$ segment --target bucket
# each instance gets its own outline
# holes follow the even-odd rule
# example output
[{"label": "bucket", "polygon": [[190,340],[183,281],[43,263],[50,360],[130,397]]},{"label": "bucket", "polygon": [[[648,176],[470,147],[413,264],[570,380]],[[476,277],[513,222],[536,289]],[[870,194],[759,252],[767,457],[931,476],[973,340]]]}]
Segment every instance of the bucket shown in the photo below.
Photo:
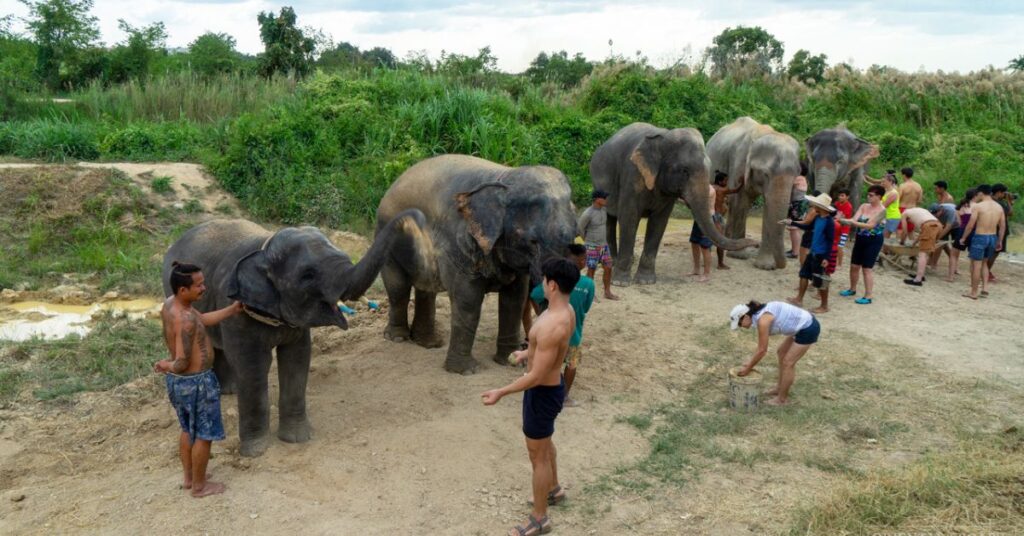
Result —
[{"label": "bucket", "polygon": [[757,371],[751,371],[747,376],[736,376],[741,367],[733,367],[729,372],[729,403],[731,408],[743,411],[751,411],[757,409],[759,405],[759,397],[761,389],[762,375]]},{"label": "bucket", "polygon": [[831,280],[831,276],[824,274],[813,274],[813,277],[819,279],[821,283],[819,287],[816,287],[820,290],[828,290]]}]

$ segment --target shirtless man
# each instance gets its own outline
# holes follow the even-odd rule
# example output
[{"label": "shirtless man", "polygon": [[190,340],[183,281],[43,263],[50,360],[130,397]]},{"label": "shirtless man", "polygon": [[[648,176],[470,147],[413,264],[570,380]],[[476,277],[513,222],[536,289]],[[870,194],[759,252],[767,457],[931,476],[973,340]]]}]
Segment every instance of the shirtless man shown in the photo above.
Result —
[{"label": "shirtless man", "polygon": [[[739,183],[735,188],[727,188],[728,176],[719,170],[715,175],[714,182],[712,186],[715,194],[713,198],[713,202],[714,210],[712,214],[712,219],[719,233],[724,235],[725,215],[727,211],[726,200],[726,196],[738,193],[743,187],[746,179],[742,177]],[[718,246],[717,251],[718,269],[725,270],[731,269],[724,262],[724,250]]]},{"label": "shirtless man", "polygon": [[952,195],[948,191],[948,182],[940,180],[934,183],[934,191],[938,204],[954,204],[955,206],[956,201]]},{"label": "shirtless man", "polygon": [[198,266],[173,262],[170,280],[173,295],[165,300],[161,312],[165,342],[170,354],[168,359],[157,361],[153,367],[155,372],[166,373],[166,384],[171,404],[177,413],[182,430],[179,440],[179,453],[184,473],[183,489],[191,489],[191,495],[196,498],[222,493],[226,488],[224,484],[207,480],[206,470],[212,441],[225,439],[220,409],[220,386],[212,369],[214,356],[213,348],[205,332],[205,326],[212,326],[241,311],[243,307],[238,301],[220,310],[202,314],[191,305],[201,298],[206,289],[204,276]]},{"label": "shirtless man", "polygon": [[904,279],[904,283],[914,286],[922,286],[929,255],[936,249],[937,240],[943,228],[938,218],[926,209],[919,207],[912,207],[905,210],[901,217],[900,244],[905,244],[910,233],[909,228],[917,229],[917,236],[912,245],[918,246],[919,250],[917,261],[916,273],[914,277]]},{"label": "shirtless man", "polygon": [[991,198],[992,187],[986,183],[977,187],[981,201],[973,205],[970,219],[962,234],[961,244],[966,244],[965,240],[972,235],[969,250],[969,257],[971,261],[971,291],[962,295],[973,300],[978,298],[978,287],[981,283],[981,297],[987,297],[989,293],[987,289],[989,268],[986,260],[1002,249],[1002,242],[1005,235],[1005,215],[1001,206]]},{"label": "shirtless man", "polygon": [[[689,276],[698,277],[698,282],[710,282],[711,248],[713,244],[704,231],[697,222],[696,216],[692,225],[689,241],[691,246],[691,252],[693,263],[693,269]],[[714,217],[716,202],[716,190],[713,185],[709,185],[709,213]],[[689,207],[689,203],[684,199],[681,198],[676,202],[681,201]],[[702,258],[704,263],[703,274],[701,271],[701,262]]]},{"label": "shirtless man", "polygon": [[516,363],[527,362],[527,372],[511,384],[481,393],[483,405],[493,405],[508,394],[525,391],[523,399],[523,430],[532,467],[533,506],[526,522],[510,530],[511,535],[531,535],[549,532],[552,525],[547,515],[547,506],[561,503],[566,497],[558,482],[555,447],[552,441],[555,420],[564,405],[565,385],[561,373],[561,366],[569,346],[569,341],[575,329],[575,315],[568,298],[580,278],[579,269],[565,258],[546,260],[542,266],[544,296],[548,301],[548,307],[536,320],[530,332],[528,349],[512,353]]},{"label": "shirtless man", "polygon": [[920,184],[913,179],[914,171],[911,167],[904,167],[900,170],[904,178],[904,182],[899,187],[899,197],[901,213],[910,208],[916,207],[920,205],[923,197],[923,190]]}]

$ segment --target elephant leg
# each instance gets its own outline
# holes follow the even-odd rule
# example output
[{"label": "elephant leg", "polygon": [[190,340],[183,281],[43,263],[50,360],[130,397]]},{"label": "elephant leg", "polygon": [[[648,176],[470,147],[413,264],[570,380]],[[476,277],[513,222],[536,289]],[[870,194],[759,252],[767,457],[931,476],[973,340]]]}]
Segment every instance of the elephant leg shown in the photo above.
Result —
[{"label": "elephant leg", "polygon": [[381,272],[382,278],[388,295],[389,305],[388,312],[389,320],[384,332],[384,338],[396,342],[410,341],[411,335],[409,327],[408,312],[410,296],[412,289],[411,277],[399,266],[393,260],[389,260]]},{"label": "elephant leg", "polygon": [[781,269],[786,267],[784,236],[785,226],[775,223],[785,218],[792,187],[792,180],[782,176],[770,178],[765,190],[765,205],[762,217],[762,237],[761,246],[754,261],[754,266],[764,270]]},{"label": "elephant leg", "polygon": [[[733,196],[730,200],[730,206],[729,215],[726,224],[726,232],[728,238],[739,239],[745,238],[747,229],[746,226],[750,208],[758,194],[745,187],[741,192]],[[734,251],[729,251],[725,254],[731,258],[744,259],[750,258],[753,254],[749,249]]]},{"label": "elephant leg", "polygon": [[444,367],[447,371],[462,374],[471,374],[475,372],[479,364],[472,356],[472,350],[479,321],[485,292],[482,286],[471,282],[461,281],[456,283],[460,287],[449,286],[449,296],[451,303],[451,328],[449,346]]},{"label": "elephant leg", "polygon": [[415,308],[411,336],[413,341],[424,348],[438,348],[444,345],[444,338],[437,333],[435,316],[436,310],[436,293],[415,289]]},{"label": "elephant leg", "polygon": [[496,363],[507,366],[507,356],[512,352],[519,349],[522,338],[522,334],[520,330],[525,302],[528,298],[529,284],[529,276],[524,274],[516,278],[516,280],[502,288],[499,295],[499,322],[496,354],[493,359]]},{"label": "elephant leg", "polygon": [[223,349],[214,347],[214,364],[213,368],[221,388],[221,394],[235,394],[237,391],[237,380],[235,372],[225,355]]},{"label": "elephant leg", "polygon": [[225,351],[235,368],[238,385],[238,403],[240,446],[239,453],[244,456],[261,456],[268,446],[269,424],[268,375],[272,358],[272,347],[255,336],[243,333],[224,335]]},{"label": "elephant leg", "polygon": [[618,252],[617,229],[617,217],[608,213],[606,223],[606,238],[609,249],[609,253],[613,260],[617,261]]},{"label": "elephant leg", "polygon": [[633,261],[635,242],[639,221],[639,216],[636,214],[621,214],[618,221],[620,229],[618,255],[614,258],[615,266],[615,270],[613,274],[613,281],[616,285],[623,286],[629,286],[631,281],[631,274]]},{"label": "elephant leg", "polygon": [[655,269],[656,259],[667,224],[674,205],[670,203],[666,207],[651,214],[648,218],[643,250],[635,277],[636,284],[654,284],[656,280],[656,273]]},{"label": "elephant leg", "polygon": [[313,431],[306,412],[306,390],[310,364],[311,344],[310,331],[304,328],[298,341],[279,346],[276,351],[277,355],[279,383],[279,422],[278,437],[285,442],[294,443],[307,442],[311,437]]}]

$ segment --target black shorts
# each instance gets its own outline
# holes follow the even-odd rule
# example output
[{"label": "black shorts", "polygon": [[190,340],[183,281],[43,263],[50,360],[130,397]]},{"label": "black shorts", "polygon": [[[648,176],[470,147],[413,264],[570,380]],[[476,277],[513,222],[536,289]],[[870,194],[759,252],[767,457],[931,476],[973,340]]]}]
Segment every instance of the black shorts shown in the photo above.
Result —
[{"label": "black shorts", "polygon": [[825,268],[822,264],[823,260],[827,260],[827,256],[811,254],[808,254],[799,272],[799,277],[803,279],[808,279],[815,288],[820,288],[823,282],[821,276],[825,273]]},{"label": "black shorts", "polygon": [[804,249],[810,249],[812,243],[813,237],[813,233],[811,230],[807,230],[802,234],[801,240],[800,247]]},{"label": "black shorts", "polygon": [[959,228],[959,235],[955,241],[954,240],[953,246],[960,251],[967,251],[970,245],[974,234],[973,232],[964,240],[964,244],[960,244],[960,238],[963,238],[963,230]]},{"label": "black shorts", "polygon": [[872,269],[876,262],[884,242],[884,235],[880,234],[874,235],[869,235],[857,234],[850,260],[851,265],[855,265],[860,266],[865,269]]},{"label": "black shorts", "polygon": [[816,318],[812,314],[812,323],[807,327],[797,332],[794,336],[794,342],[798,344],[807,345],[817,343],[820,333],[820,324]]},{"label": "black shorts", "polygon": [[805,205],[806,201],[801,200],[799,201],[791,201],[789,205],[787,213],[787,217],[792,220],[797,221],[802,220],[806,213]]},{"label": "black shorts", "polygon": [[712,241],[706,236],[701,228],[695,220],[692,226],[689,242],[699,245],[702,249],[710,249],[712,246]]},{"label": "black shorts", "polygon": [[525,391],[523,399],[523,433],[528,438],[538,440],[552,436],[554,432],[554,423],[563,406],[565,395],[564,376],[558,386],[549,386],[539,385]]}]

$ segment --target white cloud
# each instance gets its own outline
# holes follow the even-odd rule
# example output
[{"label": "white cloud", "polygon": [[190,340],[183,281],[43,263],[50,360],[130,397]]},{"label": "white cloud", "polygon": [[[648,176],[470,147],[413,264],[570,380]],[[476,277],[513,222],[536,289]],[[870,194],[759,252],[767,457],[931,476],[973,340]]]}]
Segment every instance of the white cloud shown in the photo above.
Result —
[{"label": "white cloud", "polygon": [[[362,48],[388,47],[400,58],[410,51],[425,50],[436,59],[442,50],[473,55],[482,46],[491,46],[502,70],[521,72],[540,51],[581,52],[591,60],[606,58],[610,51],[607,40],[612,39],[614,53],[631,56],[638,50],[658,66],[673,61],[689,46],[696,57],[726,26],[761,25],[785,44],[788,58],[800,48],[828,55],[830,63],[852,60],[859,68],[881,63],[905,70],[975,71],[991,64],[1002,67],[1022,52],[1018,29],[1024,26],[1024,12],[1013,2],[997,2],[982,13],[967,2],[922,2],[902,6],[877,0],[842,2],[787,0],[730,0],[687,4],[664,1],[640,2],[579,1],[503,3],[479,1],[460,4],[447,0],[431,3],[394,1],[383,4],[352,2],[334,3],[314,0],[293,2],[301,25],[321,28],[337,41],[348,41]],[[255,16],[261,11],[278,11],[282,5],[266,1],[212,2],[141,0],[97,0],[93,13],[99,18],[103,38],[109,45],[124,38],[117,28],[118,17],[136,26],[162,20],[168,29],[170,47],[185,46],[204,31],[224,32],[235,36],[240,50],[254,54],[262,50]],[[0,0],[0,12],[24,16],[26,8],[13,0]]]}]

